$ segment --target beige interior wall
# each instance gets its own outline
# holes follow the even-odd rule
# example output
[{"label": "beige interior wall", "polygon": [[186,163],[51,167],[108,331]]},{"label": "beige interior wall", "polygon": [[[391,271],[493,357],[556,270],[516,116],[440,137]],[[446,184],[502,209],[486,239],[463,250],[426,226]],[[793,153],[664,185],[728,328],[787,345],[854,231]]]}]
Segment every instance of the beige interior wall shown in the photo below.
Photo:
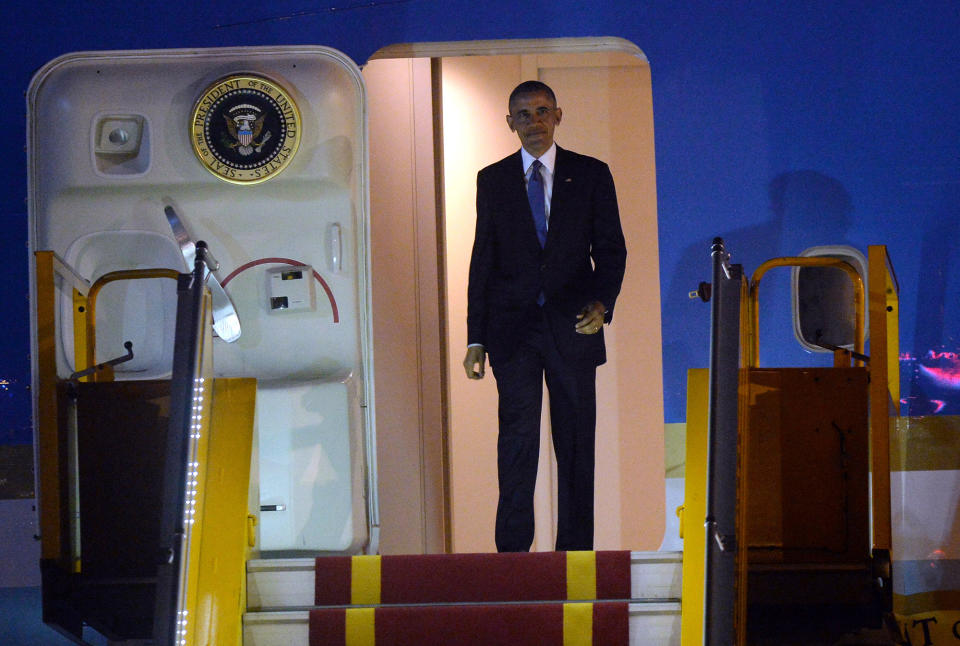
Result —
[{"label": "beige interior wall", "polygon": [[[448,320],[450,453],[453,549],[460,552],[493,550],[493,522],[496,504],[496,388],[491,375],[479,382],[467,380],[460,364],[466,341],[466,283],[475,222],[475,177],[478,169],[517,150],[519,143],[505,125],[506,97],[520,80],[539,77],[553,87],[565,114],[555,136],[559,145],[607,160],[614,175],[628,249],[627,273],[613,324],[607,331],[609,363],[598,370],[597,502],[597,549],[658,549],[664,529],[664,470],[661,341],[652,106],[649,67],[640,59],[624,54],[596,54],[444,58],[443,63],[443,104],[447,313]],[[533,549],[552,549],[553,529],[545,529],[554,514],[553,470],[549,466],[549,441],[544,438],[536,504],[538,530]]]},{"label": "beige interior wall", "polygon": [[625,53],[540,57],[538,76],[562,95],[565,110],[559,144],[608,161],[615,178],[628,252],[627,269],[613,324],[607,328],[608,364],[598,371],[597,514],[596,544],[598,548],[656,549],[660,545],[664,528],[664,461],[661,332],[653,118],[650,67]]},{"label": "beige interior wall", "polygon": [[505,156],[517,148],[517,138],[505,125],[505,99],[520,77],[520,56],[444,58],[442,69],[442,107],[443,115],[447,291],[446,295],[449,351],[449,401],[452,531],[453,550],[457,552],[494,552],[493,529],[497,498],[496,454],[497,422],[497,398],[496,385],[488,365],[487,376],[481,381],[467,380],[461,364],[466,346],[466,287],[475,223],[476,172],[482,167]]},{"label": "beige interior wall", "polygon": [[442,370],[443,364],[440,318],[433,139],[433,117],[429,58],[380,60],[369,62],[363,71],[368,93],[370,152],[372,291],[379,492],[382,554],[444,552],[444,534]]}]

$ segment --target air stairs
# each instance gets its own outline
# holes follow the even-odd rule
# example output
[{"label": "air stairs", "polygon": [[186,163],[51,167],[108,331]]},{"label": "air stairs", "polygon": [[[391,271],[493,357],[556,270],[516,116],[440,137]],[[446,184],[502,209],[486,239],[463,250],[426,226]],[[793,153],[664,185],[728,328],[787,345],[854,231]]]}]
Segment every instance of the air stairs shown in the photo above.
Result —
[{"label": "air stairs", "polygon": [[546,553],[331,557],[251,560],[247,565],[247,601],[243,624],[243,646],[320,646],[346,644],[439,646],[508,644],[512,646],[585,645],[667,646],[680,644],[681,552],[550,552]]}]

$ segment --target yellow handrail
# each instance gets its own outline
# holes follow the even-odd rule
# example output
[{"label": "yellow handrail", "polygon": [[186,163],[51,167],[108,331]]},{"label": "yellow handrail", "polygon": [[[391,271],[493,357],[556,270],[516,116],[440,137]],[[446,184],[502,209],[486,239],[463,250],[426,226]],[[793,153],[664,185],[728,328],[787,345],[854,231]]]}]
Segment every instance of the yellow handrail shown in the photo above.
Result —
[{"label": "yellow handrail", "polygon": [[156,268],[158,269],[139,269],[115,271],[105,274],[96,280],[90,287],[86,298],[87,302],[85,316],[85,335],[86,339],[85,346],[86,353],[84,366],[77,366],[78,371],[88,368],[95,365],[95,358],[96,336],[95,332],[96,312],[96,301],[99,293],[103,287],[110,283],[122,280],[130,280],[160,278],[170,278],[177,280],[180,273],[172,269]]},{"label": "yellow handrail", "polygon": [[35,253],[36,271],[35,275],[36,365],[36,445],[38,463],[37,496],[41,542],[41,558],[45,560],[58,560],[64,556],[63,525],[60,512],[63,500],[60,475],[62,464],[58,433],[58,412],[56,356],[55,276],[58,272],[59,260],[52,251],[40,251]]},{"label": "yellow handrail", "polygon": [[118,280],[144,278],[178,278],[178,272],[170,269],[129,270],[107,273],[92,285],[53,252],[48,250],[35,251],[36,271],[34,285],[35,292],[37,391],[36,439],[38,458],[38,500],[42,558],[46,560],[60,560],[68,572],[72,568],[62,512],[64,494],[61,490],[61,471],[65,469],[60,453],[59,420],[57,389],[58,381],[56,351],[57,344],[56,283],[58,275],[73,291],[75,330],[75,363],[80,364],[85,357],[88,366],[76,365],[79,371],[94,364],[95,320],[94,308],[97,294],[105,284]]},{"label": "yellow handrail", "polygon": [[767,271],[775,267],[793,266],[802,267],[835,267],[846,272],[853,282],[854,290],[855,324],[854,352],[862,355],[864,348],[864,286],[862,277],[849,263],[837,258],[821,256],[817,257],[781,257],[771,259],[761,264],[754,272],[750,282],[750,350],[747,363],[748,367],[753,368],[759,367],[759,317],[758,294],[760,280]]},{"label": "yellow handrail", "polygon": [[869,292],[871,353],[870,412],[872,475],[872,511],[874,548],[889,552],[892,548],[892,529],[889,426],[891,417],[897,417],[900,411],[899,328],[898,318],[899,306],[899,287],[887,249],[882,245],[871,245],[868,250]]}]

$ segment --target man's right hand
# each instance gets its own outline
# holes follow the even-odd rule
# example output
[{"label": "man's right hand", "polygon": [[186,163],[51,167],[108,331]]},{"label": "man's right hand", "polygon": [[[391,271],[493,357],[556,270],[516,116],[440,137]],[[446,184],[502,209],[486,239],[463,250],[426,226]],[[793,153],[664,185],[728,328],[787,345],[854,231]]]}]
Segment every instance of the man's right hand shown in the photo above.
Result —
[{"label": "man's right hand", "polygon": [[486,355],[484,346],[469,346],[467,350],[463,364],[466,374],[469,379],[483,379],[485,372],[485,361]]}]

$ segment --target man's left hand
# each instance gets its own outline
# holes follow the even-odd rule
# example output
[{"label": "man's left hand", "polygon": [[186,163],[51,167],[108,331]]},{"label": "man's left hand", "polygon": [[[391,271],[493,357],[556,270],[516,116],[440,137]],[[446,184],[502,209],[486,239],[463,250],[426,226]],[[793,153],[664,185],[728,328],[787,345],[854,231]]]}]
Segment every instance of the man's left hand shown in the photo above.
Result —
[{"label": "man's left hand", "polygon": [[602,302],[594,301],[583,308],[582,312],[577,316],[578,320],[575,326],[577,332],[581,334],[595,334],[602,328],[604,321],[606,309]]}]

